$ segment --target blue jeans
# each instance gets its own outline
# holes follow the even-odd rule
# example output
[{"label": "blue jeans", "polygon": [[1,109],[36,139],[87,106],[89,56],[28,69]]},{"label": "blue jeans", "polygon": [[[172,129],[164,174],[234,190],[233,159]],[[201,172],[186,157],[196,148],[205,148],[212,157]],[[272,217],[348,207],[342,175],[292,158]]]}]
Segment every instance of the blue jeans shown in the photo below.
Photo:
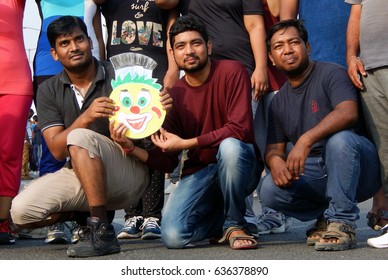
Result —
[{"label": "blue jeans", "polygon": [[312,220],[318,218],[322,218],[331,222],[341,222],[356,228],[355,221],[359,219],[359,209],[356,204],[371,198],[381,187],[378,156],[375,147],[369,140],[346,129],[333,135],[325,143],[322,157],[309,157],[305,164],[305,174],[301,176],[299,180],[294,181],[290,187],[282,188],[275,185],[270,173],[264,178],[261,185],[260,194],[262,205],[279,211],[288,216],[294,217],[302,221]]},{"label": "blue jeans", "polygon": [[225,229],[231,226],[246,226],[245,213],[245,197],[253,192],[258,183],[262,169],[258,161],[252,144],[247,144],[233,138],[227,138],[221,142],[217,155],[217,163],[209,165],[193,174],[183,177],[178,186],[170,196],[167,202],[163,214],[162,231],[162,240],[168,248],[183,248],[192,243],[213,237],[219,237]]}]

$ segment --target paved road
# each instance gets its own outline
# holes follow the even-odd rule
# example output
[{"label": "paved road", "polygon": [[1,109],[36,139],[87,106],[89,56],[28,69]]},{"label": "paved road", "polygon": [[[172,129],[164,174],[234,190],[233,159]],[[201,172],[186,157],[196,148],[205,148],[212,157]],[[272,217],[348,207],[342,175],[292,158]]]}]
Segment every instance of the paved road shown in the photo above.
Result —
[{"label": "paved road", "polygon": [[[261,235],[259,239],[259,248],[256,250],[236,251],[232,250],[226,245],[211,245],[206,242],[200,243],[197,247],[183,250],[170,250],[165,248],[160,240],[145,241],[143,240],[126,240],[120,241],[122,253],[94,258],[91,259],[110,260],[227,260],[384,260],[388,259],[388,250],[380,250],[368,247],[366,239],[380,234],[368,228],[365,217],[371,206],[370,200],[360,204],[361,212],[357,230],[357,236],[358,244],[356,249],[342,252],[316,252],[313,247],[309,247],[305,245],[305,228],[309,223],[304,223],[294,219],[291,227],[286,233],[280,234]],[[69,245],[46,245],[43,240],[17,240],[16,245],[4,246],[0,246],[0,259],[7,260],[67,260],[66,250]],[[116,231],[120,230],[124,222],[124,211],[117,211],[115,217],[114,224]],[[260,212],[259,200],[255,199],[254,204],[255,209]]]}]

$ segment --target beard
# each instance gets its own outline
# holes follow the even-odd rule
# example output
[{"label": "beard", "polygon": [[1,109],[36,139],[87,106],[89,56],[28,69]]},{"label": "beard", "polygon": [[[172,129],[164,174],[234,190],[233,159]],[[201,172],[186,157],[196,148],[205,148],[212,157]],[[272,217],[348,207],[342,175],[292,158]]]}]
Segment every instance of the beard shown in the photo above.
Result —
[{"label": "beard", "polygon": [[187,73],[195,73],[200,71],[204,69],[206,66],[208,62],[208,60],[207,59],[203,61],[200,60],[199,57],[195,56],[192,56],[197,59],[198,59],[198,64],[194,65],[187,67],[189,66],[184,66],[184,64],[179,68]]},{"label": "beard", "polygon": [[288,70],[285,69],[283,70],[287,77],[292,78],[298,77],[299,76],[304,73],[309,66],[310,62],[310,61],[308,57],[306,58],[308,59],[304,59],[297,68],[292,69]]}]

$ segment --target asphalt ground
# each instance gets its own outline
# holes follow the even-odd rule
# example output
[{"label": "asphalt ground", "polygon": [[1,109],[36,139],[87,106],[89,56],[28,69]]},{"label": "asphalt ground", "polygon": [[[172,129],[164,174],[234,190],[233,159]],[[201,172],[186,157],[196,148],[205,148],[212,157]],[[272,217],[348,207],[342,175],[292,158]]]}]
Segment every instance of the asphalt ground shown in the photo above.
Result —
[{"label": "asphalt ground", "polygon": [[[214,245],[204,241],[191,248],[177,250],[173,249],[167,249],[160,240],[143,240],[139,239],[125,240],[120,240],[121,253],[78,260],[67,258],[66,251],[70,244],[54,245],[45,244],[44,239],[19,240],[13,245],[0,246],[0,260],[10,260],[11,262],[0,261],[0,269],[6,265],[12,267],[19,267],[18,261],[28,261],[61,260],[65,262],[59,262],[61,269],[64,264],[74,264],[77,268],[80,262],[83,268],[86,260],[104,260],[111,264],[119,263],[121,265],[130,263],[154,265],[158,263],[170,265],[182,262],[187,265],[198,263],[204,265],[208,265],[212,263],[233,264],[239,263],[248,264],[269,263],[275,266],[278,274],[292,275],[278,267],[293,268],[293,273],[301,279],[310,279],[310,272],[304,271],[306,262],[310,269],[324,265],[324,271],[328,269],[326,261],[329,261],[329,268],[334,265],[338,267],[339,276],[345,271],[345,276],[359,276],[366,272],[368,276],[379,276],[381,265],[387,265],[388,250],[371,248],[367,243],[367,239],[381,234],[372,230],[367,226],[366,215],[373,201],[369,200],[359,204],[360,212],[360,219],[357,223],[356,236],[358,243],[355,249],[345,251],[327,252],[317,251],[312,247],[306,245],[305,228],[313,222],[302,222],[293,218],[292,226],[284,233],[278,234],[259,235],[257,250],[232,250],[226,245]],[[120,210],[116,214],[113,224],[118,233],[124,223],[124,211]],[[254,210],[260,213],[260,204],[257,197],[254,201]],[[325,274],[320,275],[311,276],[317,279],[327,279]],[[130,279],[173,279],[171,278],[135,278]],[[203,279],[201,278],[178,278],[182,279]],[[90,264],[94,269],[96,261]],[[38,262],[38,267],[46,262]],[[27,272],[23,271],[16,271],[22,274]],[[225,275],[222,279],[230,279]],[[54,262],[54,268],[59,263]],[[281,279],[277,277],[267,279]],[[258,279],[256,278],[242,278],[246,279]],[[338,260],[346,262],[334,262]],[[70,240],[70,231],[68,235]]]}]

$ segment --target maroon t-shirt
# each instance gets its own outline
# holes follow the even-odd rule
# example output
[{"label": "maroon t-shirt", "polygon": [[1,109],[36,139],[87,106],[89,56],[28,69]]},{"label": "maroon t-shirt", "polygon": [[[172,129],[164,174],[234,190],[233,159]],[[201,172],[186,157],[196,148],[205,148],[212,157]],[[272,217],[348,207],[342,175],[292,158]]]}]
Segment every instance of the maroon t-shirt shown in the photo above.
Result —
[{"label": "maroon t-shirt", "polygon": [[[230,60],[212,61],[211,70],[208,78],[203,84],[197,87],[193,87],[188,84],[184,77],[175,84],[170,93],[174,101],[172,110],[168,113],[163,127],[168,131],[178,135],[183,139],[198,138],[199,148],[193,149],[188,152],[188,159],[184,165],[182,176],[191,174],[213,163],[217,163],[216,156],[219,145],[224,139],[231,137],[238,139],[246,143],[251,143],[256,147],[253,129],[251,102],[251,85],[249,76],[244,66],[239,62]],[[161,152],[150,150],[148,164],[156,169],[176,166],[176,162],[170,162]]]}]

